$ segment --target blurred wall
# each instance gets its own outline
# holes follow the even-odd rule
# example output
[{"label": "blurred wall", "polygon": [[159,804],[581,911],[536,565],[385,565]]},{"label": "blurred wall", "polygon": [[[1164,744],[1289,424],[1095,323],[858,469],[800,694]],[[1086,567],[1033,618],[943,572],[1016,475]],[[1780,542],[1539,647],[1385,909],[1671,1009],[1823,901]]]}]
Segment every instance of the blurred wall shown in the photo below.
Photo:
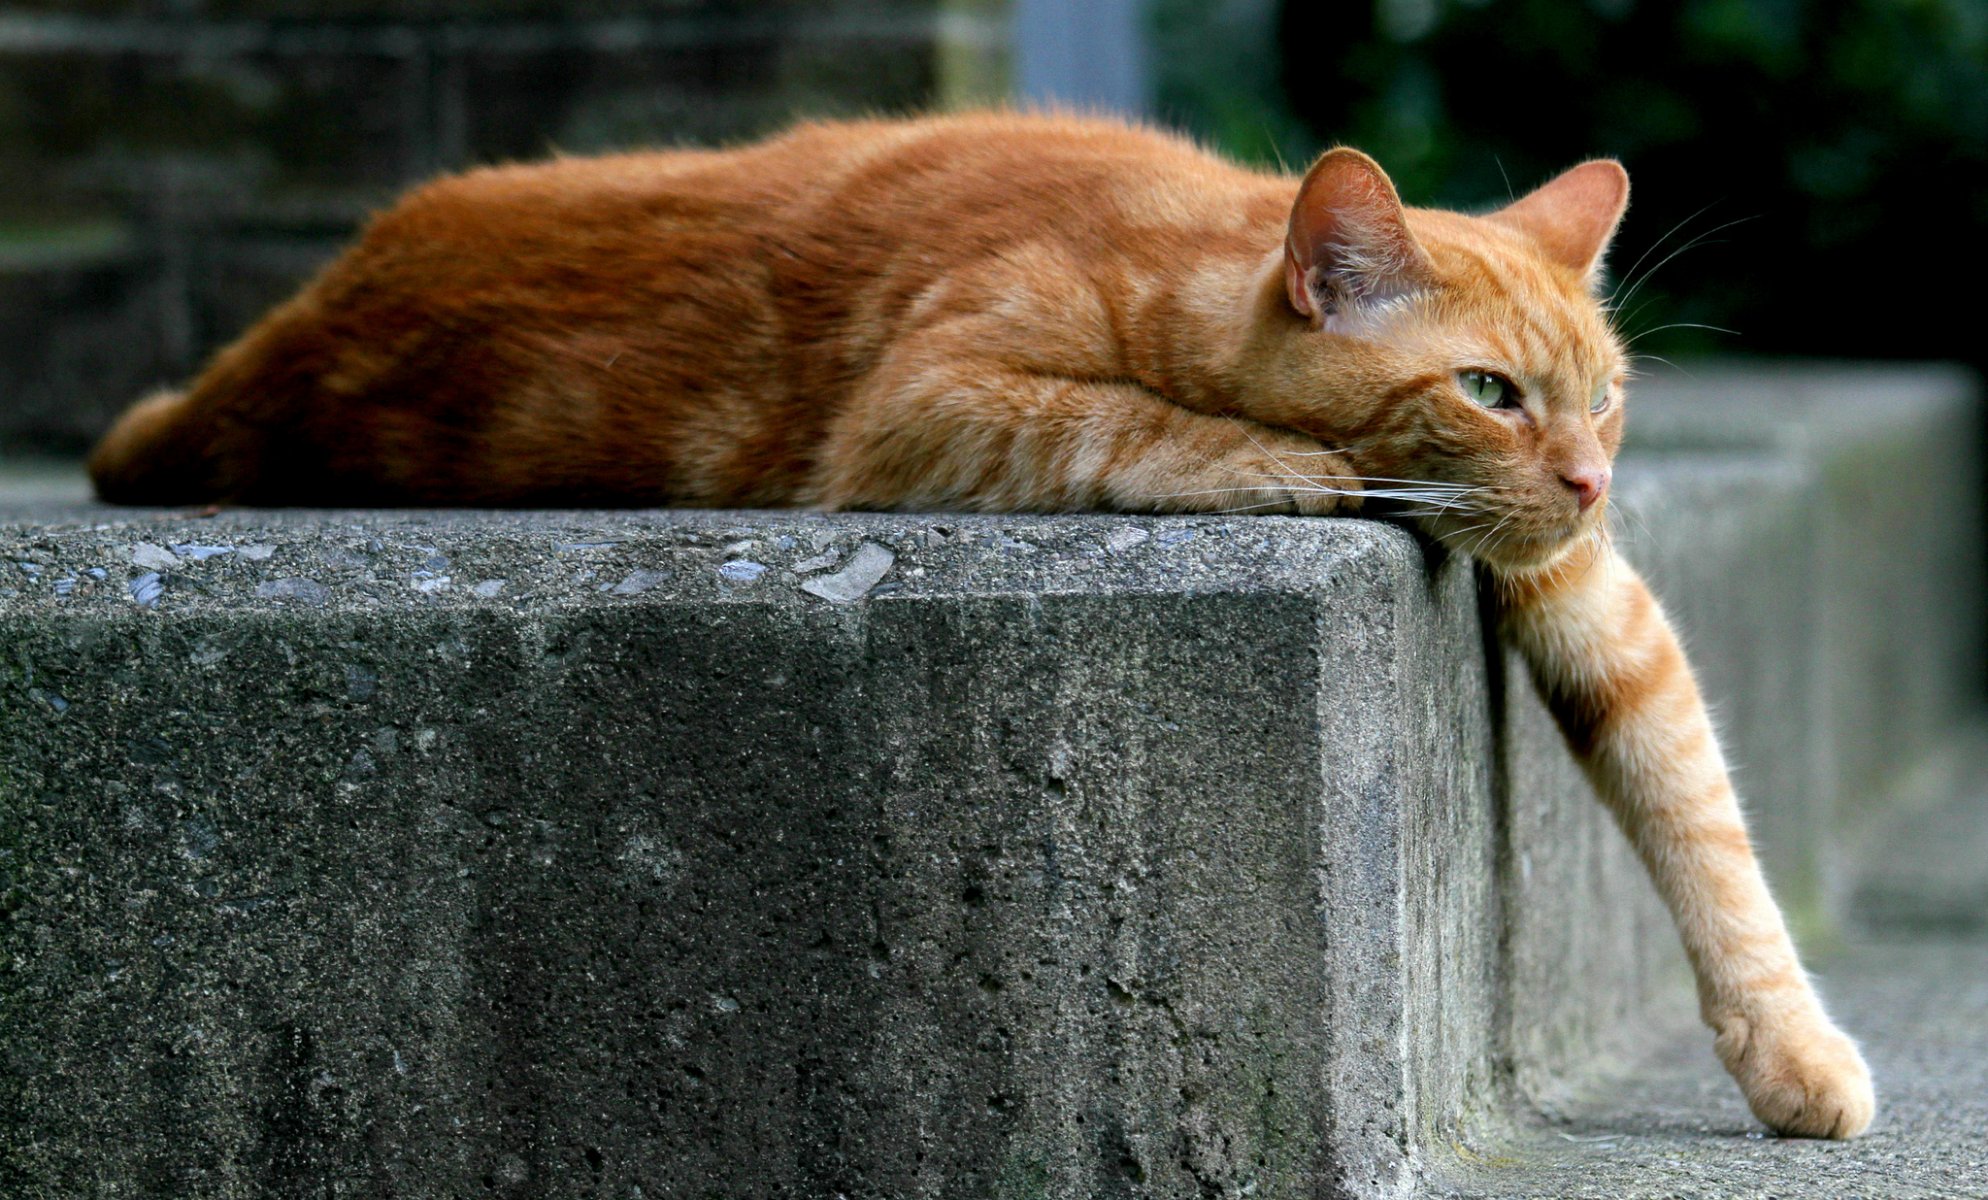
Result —
[{"label": "blurred wall", "polygon": [[1006,0],[249,0],[31,0],[0,5],[0,451],[78,452],[127,401],[150,387],[178,380],[324,261],[364,215],[417,179],[464,165],[567,151],[721,141],[754,136],[800,115],[902,110],[996,98],[1007,91]]},{"label": "blurred wall", "polygon": [[1150,102],[1147,0],[1013,0],[1012,32],[1014,49],[1013,83],[1016,97],[1024,103],[1131,114],[1144,113]]}]

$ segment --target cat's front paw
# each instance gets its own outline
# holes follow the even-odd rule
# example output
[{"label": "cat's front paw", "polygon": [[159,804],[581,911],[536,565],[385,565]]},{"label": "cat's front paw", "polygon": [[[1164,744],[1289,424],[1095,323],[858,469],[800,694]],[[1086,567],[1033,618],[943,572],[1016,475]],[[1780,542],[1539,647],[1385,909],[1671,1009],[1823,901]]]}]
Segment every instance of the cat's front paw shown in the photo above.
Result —
[{"label": "cat's front paw", "polygon": [[1870,1072],[1855,1044],[1817,1010],[1775,1014],[1734,1015],[1714,1020],[1716,1052],[1743,1091],[1755,1116],[1780,1135],[1841,1139],[1855,1137],[1868,1129],[1876,1107]]},{"label": "cat's front paw", "polygon": [[1362,486],[1350,473],[1342,457],[1304,436],[1262,429],[1210,466],[1205,483],[1211,485],[1221,510],[1248,513],[1295,513],[1305,515],[1349,514],[1360,508]]}]

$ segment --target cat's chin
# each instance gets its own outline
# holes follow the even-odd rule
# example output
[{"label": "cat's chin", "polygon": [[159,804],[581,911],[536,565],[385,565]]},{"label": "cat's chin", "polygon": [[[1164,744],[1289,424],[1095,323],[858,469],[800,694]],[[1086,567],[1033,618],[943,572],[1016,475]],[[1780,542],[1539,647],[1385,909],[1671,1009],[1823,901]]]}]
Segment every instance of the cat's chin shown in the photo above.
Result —
[{"label": "cat's chin", "polygon": [[1589,544],[1593,526],[1587,521],[1575,521],[1562,526],[1534,533],[1507,533],[1490,544],[1477,544],[1480,540],[1469,534],[1438,536],[1438,540],[1451,550],[1468,555],[1500,574],[1526,574],[1551,568],[1581,546]]}]

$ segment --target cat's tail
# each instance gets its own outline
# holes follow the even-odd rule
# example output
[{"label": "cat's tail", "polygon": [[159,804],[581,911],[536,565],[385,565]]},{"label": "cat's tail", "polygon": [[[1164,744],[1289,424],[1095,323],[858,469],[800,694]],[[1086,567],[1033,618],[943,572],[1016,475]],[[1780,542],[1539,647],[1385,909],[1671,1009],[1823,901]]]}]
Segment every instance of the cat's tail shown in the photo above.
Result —
[{"label": "cat's tail", "polygon": [[187,392],[163,390],[143,398],[126,411],[92,451],[87,466],[99,499],[116,504],[181,505],[223,499],[212,423],[196,421],[190,413]]}]

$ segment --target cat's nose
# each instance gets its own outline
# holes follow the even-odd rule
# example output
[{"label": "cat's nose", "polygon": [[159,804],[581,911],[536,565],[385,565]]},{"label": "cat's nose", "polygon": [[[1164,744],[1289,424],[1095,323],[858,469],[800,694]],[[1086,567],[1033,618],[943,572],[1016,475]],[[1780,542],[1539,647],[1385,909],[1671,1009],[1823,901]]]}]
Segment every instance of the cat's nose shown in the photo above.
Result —
[{"label": "cat's nose", "polygon": [[1590,468],[1566,471],[1562,475],[1563,482],[1575,492],[1581,510],[1586,511],[1605,493],[1611,478],[1611,473],[1607,468],[1596,469]]}]

